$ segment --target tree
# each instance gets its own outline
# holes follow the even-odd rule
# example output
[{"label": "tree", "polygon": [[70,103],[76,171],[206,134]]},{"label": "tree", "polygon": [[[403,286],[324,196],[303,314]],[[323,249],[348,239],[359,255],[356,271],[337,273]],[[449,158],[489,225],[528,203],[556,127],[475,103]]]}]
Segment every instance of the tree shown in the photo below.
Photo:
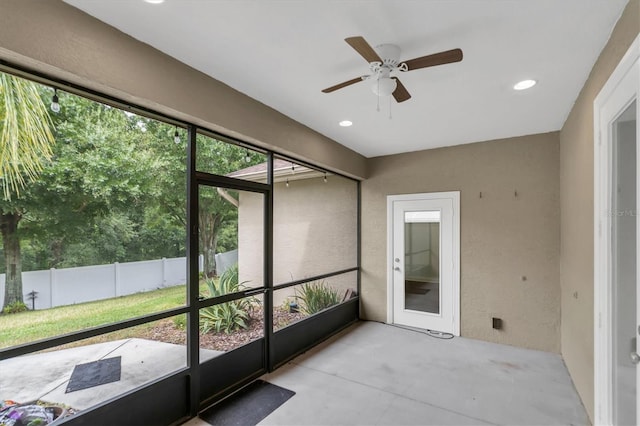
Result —
[{"label": "tree", "polygon": [[60,99],[64,109],[55,117],[57,145],[55,151],[55,158],[29,188],[30,220],[25,224],[24,233],[31,241],[40,242],[40,249],[47,251],[48,267],[67,267],[135,260],[139,260],[144,247],[136,243],[143,230],[147,208],[154,203],[156,178],[165,168],[165,163],[150,146],[149,139],[156,137],[148,135],[145,119],[110,106],[72,95]]},{"label": "tree", "polygon": [[23,301],[22,284],[22,266],[18,226],[24,215],[24,204],[21,199],[21,193],[28,183],[36,179],[52,156],[52,148],[55,142],[52,132],[52,122],[47,109],[41,97],[38,84],[0,72],[0,184],[2,188],[2,197],[0,203],[0,232],[2,237],[6,271],[4,306]]},{"label": "tree", "polygon": [[[185,254],[186,210],[186,143],[174,143],[174,126],[67,93],[59,93],[61,111],[50,116],[44,102],[51,96],[50,88],[26,81],[34,98],[24,102],[24,112],[15,106],[15,99],[8,108],[2,107],[2,131],[7,123],[20,123],[16,128],[26,134],[2,144],[2,172],[3,196],[0,201],[4,264],[0,258],[0,266],[8,271],[7,287],[13,292],[4,303],[22,299],[21,270],[44,269],[181,256]],[[216,275],[215,253],[237,248],[237,202],[238,192],[228,191],[225,198],[214,188],[204,188],[200,197],[200,248],[205,257],[206,275]],[[246,149],[198,134],[198,170],[224,175],[264,161],[264,156],[254,153],[246,161]],[[41,133],[45,134],[49,145],[42,143],[42,135],[29,147],[15,149],[15,139],[21,143]],[[31,148],[30,156],[9,162],[4,152],[28,153]],[[12,86],[13,80],[3,85],[11,94],[22,93]],[[35,112],[44,114],[40,121],[24,115]],[[19,174],[8,166],[23,165]]]},{"label": "tree", "polygon": [[215,260],[215,255],[218,248],[218,238],[223,225],[233,220],[235,217],[236,206],[221,196],[215,188],[201,187],[199,191],[199,208],[198,212],[199,224],[199,239],[200,253],[204,256],[203,269],[205,276],[209,277],[217,275],[217,268]]},{"label": "tree", "polygon": [[[203,270],[206,276],[218,275],[215,260],[215,255],[223,247],[225,251],[237,249],[237,191],[224,191],[224,196],[217,188],[199,187],[199,240],[200,252],[204,258]],[[200,171],[204,171],[220,175],[224,175],[266,161],[263,155],[251,152],[237,146],[201,135],[197,135],[196,168]],[[221,246],[221,236],[224,236],[224,247]]]},{"label": "tree", "polygon": [[[7,273],[5,305],[22,300],[21,275],[22,270],[21,241],[30,243],[29,252],[39,259],[46,268],[72,266],[138,259],[129,257],[133,246],[140,254],[145,246],[137,244],[138,236],[143,232],[147,206],[154,203],[154,179],[165,165],[150,145],[155,136],[147,135],[144,119],[115,108],[73,95],[60,94],[60,102],[63,107],[59,113],[41,122],[55,125],[54,138],[49,130],[50,139],[56,141],[35,173],[32,172],[16,186],[9,186],[7,194],[0,201],[3,248]],[[35,95],[40,89],[40,98],[47,96],[46,87],[27,82],[35,87]],[[33,102],[24,108],[47,112],[41,99],[42,108],[34,109]],[[32,123],[23,121],[23,127]],[[168,136],[164,142],[172,143]]]}]

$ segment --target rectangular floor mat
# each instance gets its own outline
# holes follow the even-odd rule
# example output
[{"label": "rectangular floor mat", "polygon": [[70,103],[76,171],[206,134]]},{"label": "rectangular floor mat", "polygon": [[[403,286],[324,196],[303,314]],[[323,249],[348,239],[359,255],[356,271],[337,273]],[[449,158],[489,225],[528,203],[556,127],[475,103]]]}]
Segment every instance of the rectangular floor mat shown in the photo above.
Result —
[{"label": "rectangular floor mat", "polygon": [[211,425],[220,425],[255,426],[266,417],[295,394],[295,392],[261,380],[257,380],[219,403],[200,413],[199,417]]},{"label": "rectangular floor mat", "polygon": [[65,393],[68,393],[112,382],[119,381],[121,377],[121,357],[117,356],[83,364],[79,364],[75,366],[70,379]]}]

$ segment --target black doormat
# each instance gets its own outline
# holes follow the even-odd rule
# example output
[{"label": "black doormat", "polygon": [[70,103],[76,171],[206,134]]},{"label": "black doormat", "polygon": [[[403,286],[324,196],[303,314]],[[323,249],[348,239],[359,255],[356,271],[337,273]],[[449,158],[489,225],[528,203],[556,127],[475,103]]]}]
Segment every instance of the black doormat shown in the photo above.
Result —
[{"label": "black doormat", "polygon": [[226,399],[202,412],[199,417],[214,426],[220,425],[255,426],[266,417],[295,394],[295,392],[261,380],[257,380]]},{"label": "black doormat", "polygon": [[121,377],[121,357],[118,356],[88,363],[75,365],[65,393],[68,393],[112,382],[119,381]]}]

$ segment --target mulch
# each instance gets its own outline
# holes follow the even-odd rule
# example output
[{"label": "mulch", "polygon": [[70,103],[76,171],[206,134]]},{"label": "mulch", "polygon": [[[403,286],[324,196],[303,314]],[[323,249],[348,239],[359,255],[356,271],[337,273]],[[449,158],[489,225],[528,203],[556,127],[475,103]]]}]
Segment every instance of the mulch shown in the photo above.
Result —
[{"label": "mulch", "polygon": [[[221,351],[229,351],[252,341],[260,338],[264,336],[263,317],[263,312],[262,307],[255,307],[251,313],[246,329],[239,329],[230,333],[218,332],[200,333],[200,348]],[[186,345],[186,330],[182,327],[176,325],[172,319],[165,319],[156,323],[154,327],[148,329],[141,333],[138,337],[146,339],[168,343]],[[277,307],[274,311],[274,319],[275,331],[303,318],[305,315],[301,313],[291,313]]]}]

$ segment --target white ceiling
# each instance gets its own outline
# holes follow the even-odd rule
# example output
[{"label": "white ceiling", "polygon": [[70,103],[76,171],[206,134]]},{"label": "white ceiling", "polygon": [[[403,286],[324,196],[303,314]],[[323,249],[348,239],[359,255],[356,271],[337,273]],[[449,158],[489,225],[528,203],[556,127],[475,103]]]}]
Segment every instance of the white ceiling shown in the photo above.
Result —
[{"label": "white ceiling", "polygon": [[[622,0],[166,0],[163,4],[153,5],[140,0],[66,0],[64,1],[250,96],[367,157],[559,130],[562,126],[593,65],[627,2]],[[322,89],[367,73],[367,62],[343,41],[345,37],[362,35],[372,46],[384,43],[398,44],[402,50],[401,61],[454,48],[461,48],[465,54],[462,62],[408,72],[399,77],[413,98],[400,104],[393,101],[389,120],[389,98],[381,98],[380,112],[376,111],[377,98],[364,81],[330,94],[321,93]],[[525,78],[538,80],[538,85],[525,92],[513,92],[512,85]],[[353,127],[339,128],[338,122],[347,119],[353,121]]]}]

